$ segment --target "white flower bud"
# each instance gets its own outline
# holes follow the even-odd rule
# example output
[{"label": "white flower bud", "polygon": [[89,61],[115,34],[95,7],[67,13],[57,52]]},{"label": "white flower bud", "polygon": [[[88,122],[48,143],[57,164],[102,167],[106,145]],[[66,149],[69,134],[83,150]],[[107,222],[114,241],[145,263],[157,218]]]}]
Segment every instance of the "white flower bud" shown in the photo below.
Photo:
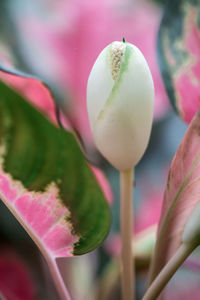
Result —
[{"label": "white flower bud", "polygon": [[188,220],[184,228],[183,234],[182,237],[182,242],[185,243],[195,243],[199,241],[200,244],[200,202],[198,202],[188,219]]},{"label": "white flower bud", "polygon": [[152,77],[147,63],[139,49],[130,43],[120,42],[113,42],[104,49],[98,57],[92,69],[88,80],[87,91],[87,105],[90,124],[96,146],[105,158],[114,166],[120,170],[124,170],[129,169],[135,166],[141,158],[147,146],[151,130],[153,116],[154,94],[154,89]]}]

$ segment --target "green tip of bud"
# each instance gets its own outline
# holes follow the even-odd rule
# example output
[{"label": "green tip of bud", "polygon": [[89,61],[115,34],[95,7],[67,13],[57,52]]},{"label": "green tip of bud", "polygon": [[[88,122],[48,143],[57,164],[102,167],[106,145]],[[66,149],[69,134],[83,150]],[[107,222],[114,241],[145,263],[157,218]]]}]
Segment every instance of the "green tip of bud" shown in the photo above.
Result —
[{"label": "green tip of bud", "polygon": [[124,44],[126,42],[124,36],[122,40],[123,42]]}]

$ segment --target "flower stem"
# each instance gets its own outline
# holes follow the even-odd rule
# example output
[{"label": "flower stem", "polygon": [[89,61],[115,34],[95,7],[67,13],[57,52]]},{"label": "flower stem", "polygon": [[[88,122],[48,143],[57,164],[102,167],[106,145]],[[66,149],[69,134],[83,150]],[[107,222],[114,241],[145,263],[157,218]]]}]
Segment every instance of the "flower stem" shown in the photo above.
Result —
[{"label": "flower stem", "polygon": [[133,171],[131,168],[130,170],[122,171],[120,173],[120,212],[121,234],[122,245],[121,256],[121,277],[122,299],[125,300],[134,300],[135,284],[135,278],[133,270],[134,270],[134,258],[132,246],[133,234],[133,207],[132,203],[133,193]]},{"label": "flower stem", "polygon": [[186,259],[193,251],[197,246],[196,244],[191,245],[191,244],[182,243],[175,254],[174,255],[165,266],[158,275],[148,289],[143,298],[143,300],[156,300],[159,295],[168,282],[177,270]]}]

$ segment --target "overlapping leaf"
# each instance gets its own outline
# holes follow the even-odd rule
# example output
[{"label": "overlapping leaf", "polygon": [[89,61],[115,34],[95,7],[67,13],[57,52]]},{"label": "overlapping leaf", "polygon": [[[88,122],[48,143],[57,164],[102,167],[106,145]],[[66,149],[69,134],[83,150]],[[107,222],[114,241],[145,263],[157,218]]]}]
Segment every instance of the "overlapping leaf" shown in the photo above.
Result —
[{"label": "overlapping leaf", "polygon": [[168,0],[165,9],[158,36],[158,52],[159,62],[164,82],[172,105],[182,118],[188,123],[192,120],[193,117],[200,107],[200,46],[199,48],[200,40],[200,1],[188,0]]},{"label": "overlapping leaf", "polygon": [[184,137],[172,162],[169,173],[164,198],[161,216],[157,235],[157,239],[151,268],[150,281],[152,282],[153,280],[158,274],[166,263],[175,252],[181,244],[184,227],[192,211],[199,200],[200,194],[200,113],[199,111],[192,121]]}]

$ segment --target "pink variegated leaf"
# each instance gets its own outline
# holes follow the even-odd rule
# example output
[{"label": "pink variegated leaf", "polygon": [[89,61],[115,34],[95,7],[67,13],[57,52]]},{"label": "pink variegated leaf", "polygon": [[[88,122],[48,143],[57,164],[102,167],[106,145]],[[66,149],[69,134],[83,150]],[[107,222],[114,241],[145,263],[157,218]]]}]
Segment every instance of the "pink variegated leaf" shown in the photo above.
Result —
[{"label": "pink variegated leaf", "polygon": [[[0,198],[14,215],[28,233],[39,248],[49,264],[55,266],[55,259],[61,257],[68,257],[86,253],[98,247],[104,240],[109,230],[110,224],[110,213],[108,204],[93,174],[97,170],[91,170],[86,161],[79,147],[73,134],[57,127],[49,121],[18,94],[9,88],[4,83],[0,81]],[[98,175],[103,184],[106,180]]]},{"label": "pink variegated leaf", "polygon": [[110,221],[109,210],[102,192],[99,188],[94,178],[91,170],[88,166],[75,140],[73,134],[57,128],[26,102],[22,97],[11,90],[1,82],[0,85],[0,145],[0,193],[2,199],[23,225],[33,235],[37,234],[41,242],[54,253],[54,257],[67,256],[84,253],[91,250],[96,242],[96,246],[101,243],[101,230],[105,238]]},{"label": "pink variegated leaf", "polygon": [[163,267],[176,251],[182,242],[182,236],[185,225],[190,215],[200,198],[200,110],[195,116],[190,124],[188,129],[181,143],[171,164],[164,196],[164,200],[161,213],[157,235],[157,239],[151,268],[150,281],[152,281],[156,277]]},{"label": "pink variegated leaf", "polygon": [[167,92],[173,107],[185,122],[189,123],[200,107],[200,46],[200,24],[199,20],[200,12],[200,5],[199,1],[177,0],[168,0],[164,11],[164,15],[161,24],[158,37],[158,54],[160,67]]}]

